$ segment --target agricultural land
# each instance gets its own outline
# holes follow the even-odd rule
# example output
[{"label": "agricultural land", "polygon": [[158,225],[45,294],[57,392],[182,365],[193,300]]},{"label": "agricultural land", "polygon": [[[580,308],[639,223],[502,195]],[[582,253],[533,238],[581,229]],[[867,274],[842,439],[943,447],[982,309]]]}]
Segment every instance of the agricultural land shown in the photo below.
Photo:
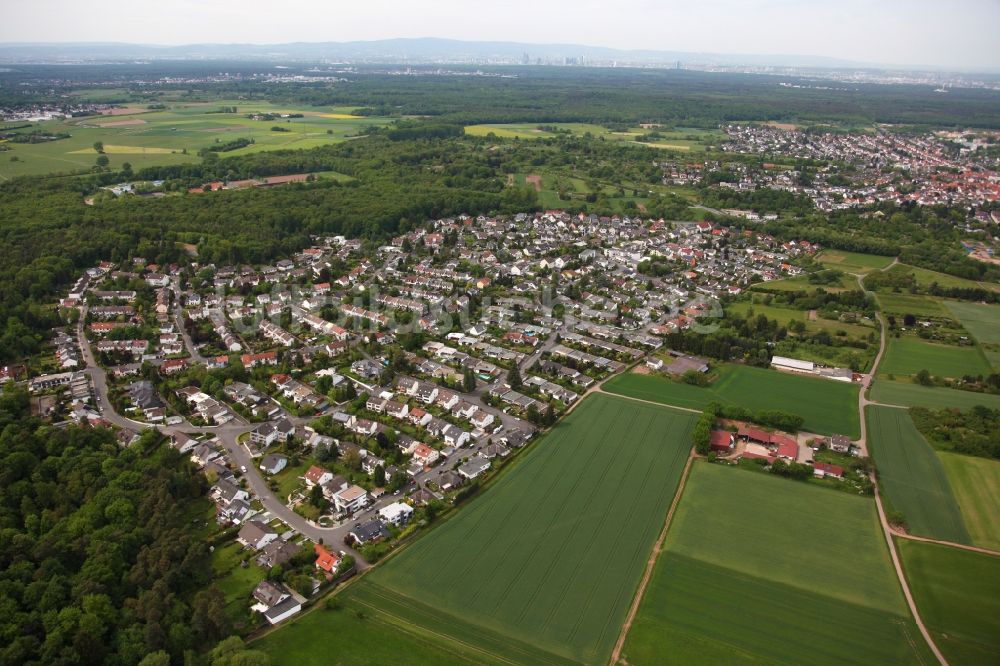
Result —
[{"label": "agricultural land", "polygon": [[957,666],[996,664],[1000,657],[1000,557],[987,555],[944,546],[897,539],[897,544],[907,578],[923,619],[938,646],[950,663]]},{"label": "agricultural land", "polygon": [[[868,499],[697,461],[692,470],[653,575],[624,646],[622,660],[630,664],[698,663],[930,663],[928,652],[906,608],[882,538],[874,503]],[[767,540],[760,537],[760,526],[765,520],[768,526]]]},{"label": "agricultural land", "polygon": [[870,448],[877,466],[881,486],[892,508],[902,514],[908,530],[914,534],[965,544],[972,543],[943,466],[933,449],[916,428],[907,410],[870,405],[866,411]]},{"label": "agricultural land", "polygon": [[819,378],[807,377],[747,366],[721,366],[717,378],[707,387],[698,387],[649,375],[627,374],[615,377],[604,385],[606,391],[669,405],[699,410],[714,401],[755,410],[777,409],[798,415],[805,419],[803,429],[821,434],[843,434],[855,439],[859,434],[856,386]]},{"label": "agricultural land", "polygon": [[[545,652],[574,661],[601,663],[608,658],[656,535],[660,531],[690,449],[691,415],[622,398],[598,395],[590,398],[536,448],[515,470],[456,516],[360,581],[356,595],[386,614],[412,608],[407,619],[441,635],[454,632],[461,641],[473,640],[486,628],[501,635],[497,649],[517,661],[546,661]],[[601,562],[600,575],[595,577],[594,563]]]}]

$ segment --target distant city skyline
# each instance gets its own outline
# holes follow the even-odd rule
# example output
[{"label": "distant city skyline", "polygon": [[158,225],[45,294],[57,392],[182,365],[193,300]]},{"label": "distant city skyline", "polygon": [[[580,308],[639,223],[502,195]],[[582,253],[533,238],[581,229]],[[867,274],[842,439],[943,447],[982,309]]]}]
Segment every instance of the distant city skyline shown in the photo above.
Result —
[{"label": "distant city skyline", "polygon": [[553,1],[506,0],[502,3],[443,0],[421,3],[379,0],[358,3],[303,0],[285,6],[256,0],[173,1],[168,3],[140,0],[110,9],[68,0],[39,0],[10,6],[0,27],[0,42],[116,42],[169,45],[216,43],[268,44],[389,39],[399,37],[436,37],[474,41],[510,41],[542,44],[571,43],[599,47],[733,54],[818,56],[893,66],[924,66],[970,70],[1000,70],[1000,48],[995,33],[1000,21],[1000,0],[838,0],[620,0],[612,4],[595,0]]}]

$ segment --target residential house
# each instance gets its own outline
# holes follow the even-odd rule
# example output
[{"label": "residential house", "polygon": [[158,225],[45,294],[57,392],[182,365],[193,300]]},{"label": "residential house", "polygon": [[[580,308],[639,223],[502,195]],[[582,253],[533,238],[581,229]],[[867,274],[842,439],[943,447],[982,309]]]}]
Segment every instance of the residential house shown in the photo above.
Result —
[{"label": "residential house", "polygon": [[260,551],[257,560],[258,565],[270,569],[277,565],[283,565],[302,550],[302,546],[289,541],[284,541],[279,539],[266,544]]},{"label": "residential house", "polygon": [[329,551],[322,544],[315,544],[314,548],[317,558],[314,565],[319,569],[331,574],[335,573],[340,563],[341,559],[340,555]]},{"label": "residential house", "polygon": [[373,519],[363,524],[357,522],[349,533],[350,537],[359,545],[376,542],[389,537],[390,535],[385,523],[380,519]]},{"label": "residential house", "polygon": [[268,474],[276,474],[282,471],[287,466],[288,460],[285,456],[277,454],[268,454],[262,459],[259,466],[261,470]]},{"label": "residential house", "polygon": [[257,602],[251,609],[263,614],[270,624],[274,625],[298,613],[301,609],[301,601],[280,583],[275,584],[265,580],[258,584],[253,593],[253,597]]},{"label": "residential house", "polygon": [[308,487],[316,485],[322,486],[334,478],[333,473],[326,469],[315,465],[312,465],[306,472],[303,477]]},{"label": "residential house", "polygon": [[465,463],[458,467],[458,473],[468,480],[473,480],[487,471],[491,464],[489,460],[484,457],[477,455],[470,459]]},{"label": "residential house", "polygon": [[258,521],[250,521],[241,528],[237,537],[237,541],[247,548],[254,550],[259,550],[268,544],[274,541],[278,538],[278,533],[269,526]]},{"label": "residential house", "polygon": [[412,507],[407,504],[400,502],[396,502],[379,510],[380,517],[388,523],[400,527],[405,526],[412,517],[414,511]]},{"label": "residential house", "polygon": [[353,513],[368,505],[369,497],[367,491],[359,486],[355,485],[350,485],[333,494],[333,499],[336,509],[341,512]]}]

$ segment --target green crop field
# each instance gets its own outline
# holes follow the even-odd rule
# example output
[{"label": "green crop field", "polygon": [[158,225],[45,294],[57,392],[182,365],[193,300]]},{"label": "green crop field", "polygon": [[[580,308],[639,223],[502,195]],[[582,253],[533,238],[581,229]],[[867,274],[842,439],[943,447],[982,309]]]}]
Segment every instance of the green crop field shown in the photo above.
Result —
[{"label": "green crop field", "polygon": [[826,249],[817,256],[818,261],[828,267],[837,269],[852,273],[866,273],[889,266],[894,258],[839,250]]},{"label": "green crop field", "polygon": [[898,539],[897,545],[905,572],[920,615],[939,648],[952,666],[978,665],[994,665],[1000,662],[1000,558],[945,546]]},{"label": "green crop field", "polygon": [[937,453],[943,465],[952,490],[973,543],[978,546],[1000,551],[1000,461],[963,455],[939,450]]},{"label": "green crop field", "polygon": [[800,415],[805,419],[803,429],[821,434],[843,434],[855,439],[860,436],[857,406],[858,386],[815,377],[796,375],[754,367],[737,365],[725,365],[720,369],[718,378],[708,387],[702,388],[651,375],[626,374],[612,378],[603,387],[606,391],[684,408],[700,410],[713,401],[737,405],[756,410],[777,409]]},{"label": "green crop field", "polygon": [[[164,110],[149,110],[136,107],[126,114],[45,121],[20,132],[39,131],[70,134],[69,138],[35,144],[5,143],[9,149],[0,163],[0,180],[16,176],[85,170],[93,167],[98,154],[93,147],[94,142],[102,142],[112,168],[119,168],[127,161],[136,169],[147,166],[197,162],[199,149],[241,138],[253,139],[255,144],[219,155],[230,156],[265,150],[308,148],[339,141],[361,134],[367,126],[387,124],[389,119],[351,116],[336,109],[317,107],[292,108],[273,104],[235,100],[206,103],[174,103]],[[304,117],[291,119],[252,120],[246,116],[253,113],[302,113]],[[237,106],[238,113],[216,113],[222,106]],[[289,131],[272,131],[271,127],[280,127]]]},{"label": "green crop field", "polygon": [[853,663],[931,663],[925,644],[909,616],[884,543],[872,500],[719,465],[695,462],[661,554],[623,649],[623,659],[634,666],[651,664],[738,663],[830,664]]},{"label": "green crop field", "polygon": [[918,338],[905,336],[899,338],[889,337],[885,355],[878,369],[879,374],[913,375],[924,368],[933,375],[948,378],[959,378],[965,375],[986,375],[992,371],[981,350],[977,346],[962,347],[926,342]]},{"label": "green crop field", "polygon": [[970,545],[971,540],[962,520],[962,516],[941,462],[933,449],[917,429],[906,410],[888,407],[870,406],[865,409],[868,427],[868,446],[877,466],[882,492],[888,499],[892,507],[903,514],[910,532],[918,535]]},{"label": "green crop field", "polygon": [[888,405],[911,406],[934,408],[950,407],[965,410],[980,404],[1000,410],[1000,395],[980,393],[946,388],[922,386],[911,382],[895,381],[880,378],[875,380],[870,393],[872,400]]},{"label": "green crop field", "polygon": [[[351,586],[351,595],[380,616],[422,627],[419,631],[447,635],[449,641],[477,644],[501,658],[520,663],[607,662],[652,546],[662,525],[690,450],[694,415],[612,396],[593,395],[533,448],[515,469],[441,525]],[[326,645],[313,643],[318,654],[327,654]]]},{"label": "green crop field", "polygon": [[1000,306],[956,301],[944,301],[945,306],[954,315],[976,340],[982,348],[984,353],[994,370],[1000,370]]}]

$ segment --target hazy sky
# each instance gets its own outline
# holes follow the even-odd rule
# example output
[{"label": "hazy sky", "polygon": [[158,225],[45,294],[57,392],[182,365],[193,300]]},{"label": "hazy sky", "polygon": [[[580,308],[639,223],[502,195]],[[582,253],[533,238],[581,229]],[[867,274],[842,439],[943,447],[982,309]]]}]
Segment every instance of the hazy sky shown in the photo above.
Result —
[{"label": "hazy sky", "polygon": [[890,64],[922,64],[951,67],[1000,69],[1000,0],[490,0],[296,0],[289,2],[254,0],[134,0],[122,3],[97,3],[74,0],[7,0],[0,27],[0,42],[107,41],[161,44],[370,40],[397,37],[444,37],[460,39],[582,44],[612,47],[731,53],[819,55]]}]

